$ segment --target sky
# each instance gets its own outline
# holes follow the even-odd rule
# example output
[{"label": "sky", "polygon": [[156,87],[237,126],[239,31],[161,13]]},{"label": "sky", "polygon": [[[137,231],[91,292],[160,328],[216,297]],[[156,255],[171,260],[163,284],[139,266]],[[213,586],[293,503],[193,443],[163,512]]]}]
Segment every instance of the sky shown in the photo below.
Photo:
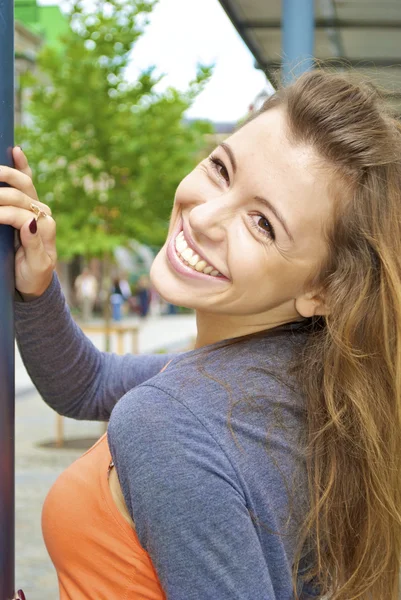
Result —
[{"label": "sky", "polygon": [[[187,113],[188,118],[204,118],[214,121],[235,122],[245,115],[249,106],[257,95],[266,85],[266,78],[262,72],[254,68],[254,58],[243,42],[217,0],[160,0],[150,17],[150,22],[143,36],[135,45],[127,75],[128,79],[134,79],[140,70],[151,65],[156,65],[156,73],[165,74],[163,81],[159,83],[159,90],[171,85],[181,90],[187,89],[188,83],[196,75],[196,63],[215,64],[214,74],[208,85]],[[53,0],[40,0],[40,4],[58,4]]]}]

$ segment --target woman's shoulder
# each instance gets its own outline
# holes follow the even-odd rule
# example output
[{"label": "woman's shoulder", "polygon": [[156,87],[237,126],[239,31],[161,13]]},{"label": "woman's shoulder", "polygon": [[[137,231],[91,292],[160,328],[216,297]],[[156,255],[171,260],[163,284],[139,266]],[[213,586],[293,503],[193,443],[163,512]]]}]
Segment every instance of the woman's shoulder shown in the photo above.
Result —
[{"label": "woman's shoulder", "polygon": [[224,374],[236,379],[238,375],[251,374],[257,369],[265,369],[266,376],[274,371],[275,375],[283,375],[291,370],[305,341],[305,335],[301,333],[296,333],[292,330],[286,330],[271,334],[264,334],[228,340],[176,355],[168,364],[161,374],[157,375],[154,380],[168,377],[174,379],[186,378],[192,371],[200,375],[215,374]]},{"label": "woman's shoulder", "polygon": [[279,335],[252,337],[245,339],[231,340],[176,355],[161,372],[131,392],[139,402],[143,394],[143,386],[152,387],[155,394],[163,393],[188,407],[201,408],[205,412],[208,408],[213,411],[228,409],[231,403],[244,397],[263,398],[268,402],[271,398],[277,399],[278,395],[284,400],[299,398],[297,391],[298,386],[292,374],[292,367],[302,341],[301,337],[287,332]]},{"label": "woman's shoulder", "polygon": [[299,393],[297,384],[291,373],[292,361],[300,343],[300,338],[296,339],[291,335],[263,336],[205,347],[176,355],[157,375],[132,389],[117,403],[110,418],[137,422],[139,413],[147,415],[155,411],[163,411],[165,418],[182,418],[183,412],[190,413],[194,416],[194,427],[198,423],[214,429],[226,424],[227,414],[235,407],[235,413],[240,421],[253,419],[249,411],[251,406],[257,411],[262,410],[267,418],[272,410],[276,411],[278,405],[286,410],[303,409],[303,400]]}]

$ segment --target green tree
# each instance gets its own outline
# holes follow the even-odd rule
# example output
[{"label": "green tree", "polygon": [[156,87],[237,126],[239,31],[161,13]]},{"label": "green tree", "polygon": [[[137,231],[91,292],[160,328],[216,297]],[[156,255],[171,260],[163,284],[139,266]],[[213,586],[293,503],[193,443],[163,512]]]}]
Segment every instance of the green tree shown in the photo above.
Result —
[{"label": "green tree", "polygon": [[124,245],[130,237],[155,246],[163,243],[175,190],[180,180],[194,167],[205,144],[204,136],[212,130],[210,124],[205,122],[186,123],[182,116],[209,80],[213,67],[200,65],[184,93],[172,88],[160,92],[154,88],[162,77],[156,77],[153,65],[143,72],[135,82],[127,82],[125,73],[133,46],[142,34],[157,0],[97,0],[90,14],[80,0],[73,5],[70,16],[71,33],[63,39],[63,51],[46,46],[39,57],[40,81],[25,81],[33,90],[29,108],[33,123],[18,133],[19,139],[26,149],[35,174],[38,192],[42,200],[51,206],[58,224],[58,255],[64,260],[80,254],[88,257],[109,255],[117,245]]}]

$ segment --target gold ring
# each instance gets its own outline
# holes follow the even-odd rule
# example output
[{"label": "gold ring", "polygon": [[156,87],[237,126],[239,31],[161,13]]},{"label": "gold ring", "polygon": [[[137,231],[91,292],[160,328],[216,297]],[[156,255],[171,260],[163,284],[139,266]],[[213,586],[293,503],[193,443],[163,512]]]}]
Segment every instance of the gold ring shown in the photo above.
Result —
[{"label": "gold ring", "polygon": [[30,208],[31,211],[35,213],[36,222],[41,216],[45,217],[49,216],[45,212],[41,210],[38,206],[33,203],[31,203]]}]

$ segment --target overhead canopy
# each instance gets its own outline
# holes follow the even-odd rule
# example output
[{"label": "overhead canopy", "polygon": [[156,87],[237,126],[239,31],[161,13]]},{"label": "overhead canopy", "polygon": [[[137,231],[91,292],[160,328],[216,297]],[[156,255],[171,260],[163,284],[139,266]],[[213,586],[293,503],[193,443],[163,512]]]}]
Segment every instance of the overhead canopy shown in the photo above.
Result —
[{"label": "overhead canopy", "polygon": [[[372,79],[383,91],[395,112],[401,115],[401,0],[315,0],[315,57],[321,66],[328,68],[341,68],[352,77]],[[263,70],[272,84],[276,86],[280,80],[280,73],[282,53],[281,32],[282,0],[219,0],[235,27],[255,58],[257,66]]]}]

